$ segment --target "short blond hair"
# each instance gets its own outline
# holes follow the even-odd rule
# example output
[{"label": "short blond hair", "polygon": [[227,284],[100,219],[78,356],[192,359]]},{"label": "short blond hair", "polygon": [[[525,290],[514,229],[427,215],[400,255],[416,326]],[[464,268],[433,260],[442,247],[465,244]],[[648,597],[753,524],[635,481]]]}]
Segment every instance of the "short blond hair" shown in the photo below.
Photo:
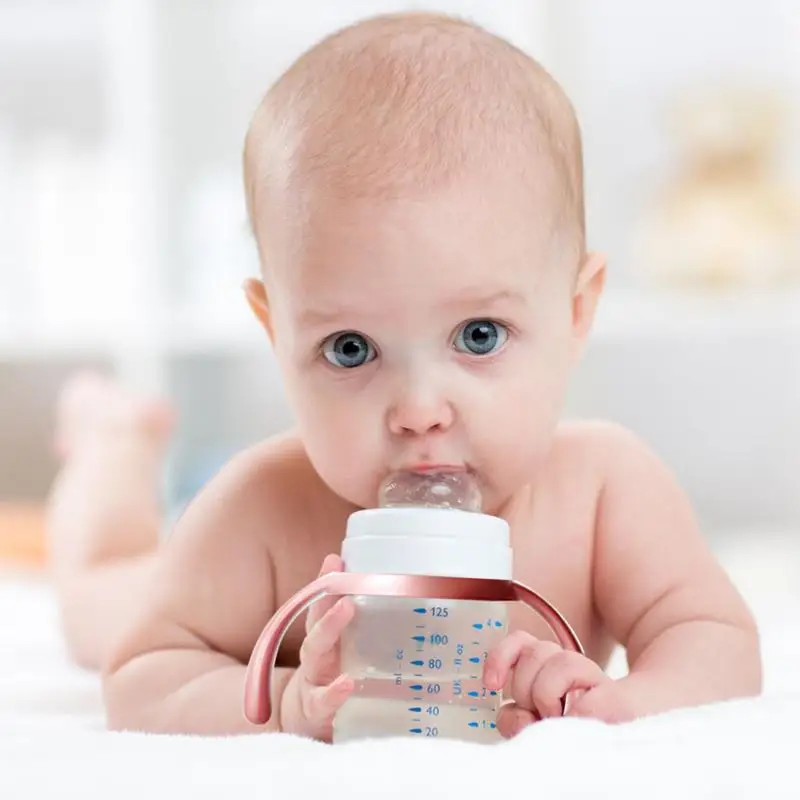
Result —
[{"label": "short blond hair", "polygon": [[580,258],[586,248],[581,135],[573,107],[559,85],[538,62],[505,40],[468,21],[432,12],[379,15],[338,30],[305,52],[269,89],[256,111],[246,137],[244,155],[246,203],[256,240],[268,208],[297,201],[299,187],[312,185],[330,196],[392,197],[445,185],[474,169],[510,169],[537,192],[550,206],[552,234],[569,243],[570,258]]}]

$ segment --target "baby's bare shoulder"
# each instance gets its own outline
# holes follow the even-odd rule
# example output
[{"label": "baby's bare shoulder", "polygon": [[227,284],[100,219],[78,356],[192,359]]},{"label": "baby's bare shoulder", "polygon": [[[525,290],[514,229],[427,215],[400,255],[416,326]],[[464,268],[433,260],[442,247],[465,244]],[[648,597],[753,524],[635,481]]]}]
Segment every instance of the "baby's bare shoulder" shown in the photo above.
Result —
[{"label": "baby's bare shoulder", "polygon": [[311,578],[326,554],[338,551],[348,515],[355,509],[333,493],[318,475],[300,438],[291,432],[258,444],[236,456],[219,476],[220,492],[228,497],[228,514],[245,535],[255,538],[268,550],[276,573],[285,578],[298,569]]},{"label": "baby's bare shoulder", "polygon": [[643,445],[640,437],[628,428],[616,422],[600,419],[587,419],[562,422],[557,429],[556,442],[562,447],[602,454],[621,448]]},{"label": "baby's bare shoulder", "polygon": [[205,490],[214,503],[224,502],[230,521],[258,520],[261,528],[266,520],[273,522],[287,518],[298,519],[325,494],[326,490],[315,471],[299,437],[291,432],[264,440],[235,455],[208,484]]},{"label": "baby's bare shoulder", "polygon": [[653,457],[653,453],[644,441],[631,430],[617,423],[603,420],[580,420],[562,423],[557,429],[550,455],[550,465],[556,477],[571,476],[573,482],[577,479],[589,485],[601,487],[613,474],[632,460]]},{"label": "baby's bare shoulder", "polygon": [[257,444],[231,458],[191,501],[176,524],[159,557],[157,590],[149,601],[153,629],[163,630],[165,638],[185,635],[186,631],[222,652],[245,658],[264,624],[276,607],[276,581],[286,560],[282,540],[293,539],[293,531],[314,503],[312,498],[319,490],[313,484],[313,470],[298,440],[289,434]]}]

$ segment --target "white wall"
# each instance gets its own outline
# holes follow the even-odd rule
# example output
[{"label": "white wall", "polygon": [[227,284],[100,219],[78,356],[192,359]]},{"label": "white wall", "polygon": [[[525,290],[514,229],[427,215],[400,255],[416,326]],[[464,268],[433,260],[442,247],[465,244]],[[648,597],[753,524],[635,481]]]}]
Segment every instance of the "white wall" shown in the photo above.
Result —
[{"label": "white wall", "polygon": [[671,0],[667,2],[641,2],[637,0],[566,0],[561,7],[558,49],[568,51],[561,62],[563,83],[574,97],[585,135],[589,229],[596,247],[611,255],[613,283],[627,283],[626,273],[632,266],[629,261],[629,235],[642,203],[647,201],[674,163],[675,151],[665,127],[669,104],[677,94],[687,89],[712,88],[730,81],[785,90],[794,118],[785,138],[787,163],[796,168],[800,152],[793,144],[796,137],[797,98],[800,91],[800,46],[798,42],[800,6],[790,0]]}]

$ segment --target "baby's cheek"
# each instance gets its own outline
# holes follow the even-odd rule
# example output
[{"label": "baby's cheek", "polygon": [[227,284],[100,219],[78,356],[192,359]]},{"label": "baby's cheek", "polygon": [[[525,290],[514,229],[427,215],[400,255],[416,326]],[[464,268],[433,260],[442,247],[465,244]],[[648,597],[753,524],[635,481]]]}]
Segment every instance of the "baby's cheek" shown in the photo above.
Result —
[{"label": "baby's cheek", "polygon": [[323,416],[322,411],[319,418],[310,420],[310,424],[303,428],[302,434],[305,447],[315,469],[326,484],[338,495],[352,503],[362,507],[375,504],[375,489],[382,463],[380,459],[380,448],[375,436],[368,426],[349,419],[340,420],[333,415]]}]

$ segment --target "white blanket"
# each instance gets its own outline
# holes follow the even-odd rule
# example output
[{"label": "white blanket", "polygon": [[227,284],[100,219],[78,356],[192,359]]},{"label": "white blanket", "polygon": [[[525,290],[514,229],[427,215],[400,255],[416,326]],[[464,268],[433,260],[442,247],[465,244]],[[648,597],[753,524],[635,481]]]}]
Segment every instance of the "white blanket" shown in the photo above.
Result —
[{"label": "white blanket", "polygon": [[213,739],[115,734],[105,732],[97,677],[70,666],[60,641],[52,595],[47,586],[26,580],[0,580],[0,798],[144,798],[229,798],[247,790],[260,797],[341,799],[488,797],[493,794],[536,798],[638,796],[645,798],[674,797],[734,798],[800,797],[800,692],[792,689],[800,664],[797,634],[790,640],[783,632],[799,630],[798,616],[764,643],[769,663],[782,665],[768,674],[768,691],[762,699],[678,712],[617,727],[584,720],[555,720],[534,726],[515,740],[492,747],[436,740],[381,740],[333,747],[281,735]]}]

